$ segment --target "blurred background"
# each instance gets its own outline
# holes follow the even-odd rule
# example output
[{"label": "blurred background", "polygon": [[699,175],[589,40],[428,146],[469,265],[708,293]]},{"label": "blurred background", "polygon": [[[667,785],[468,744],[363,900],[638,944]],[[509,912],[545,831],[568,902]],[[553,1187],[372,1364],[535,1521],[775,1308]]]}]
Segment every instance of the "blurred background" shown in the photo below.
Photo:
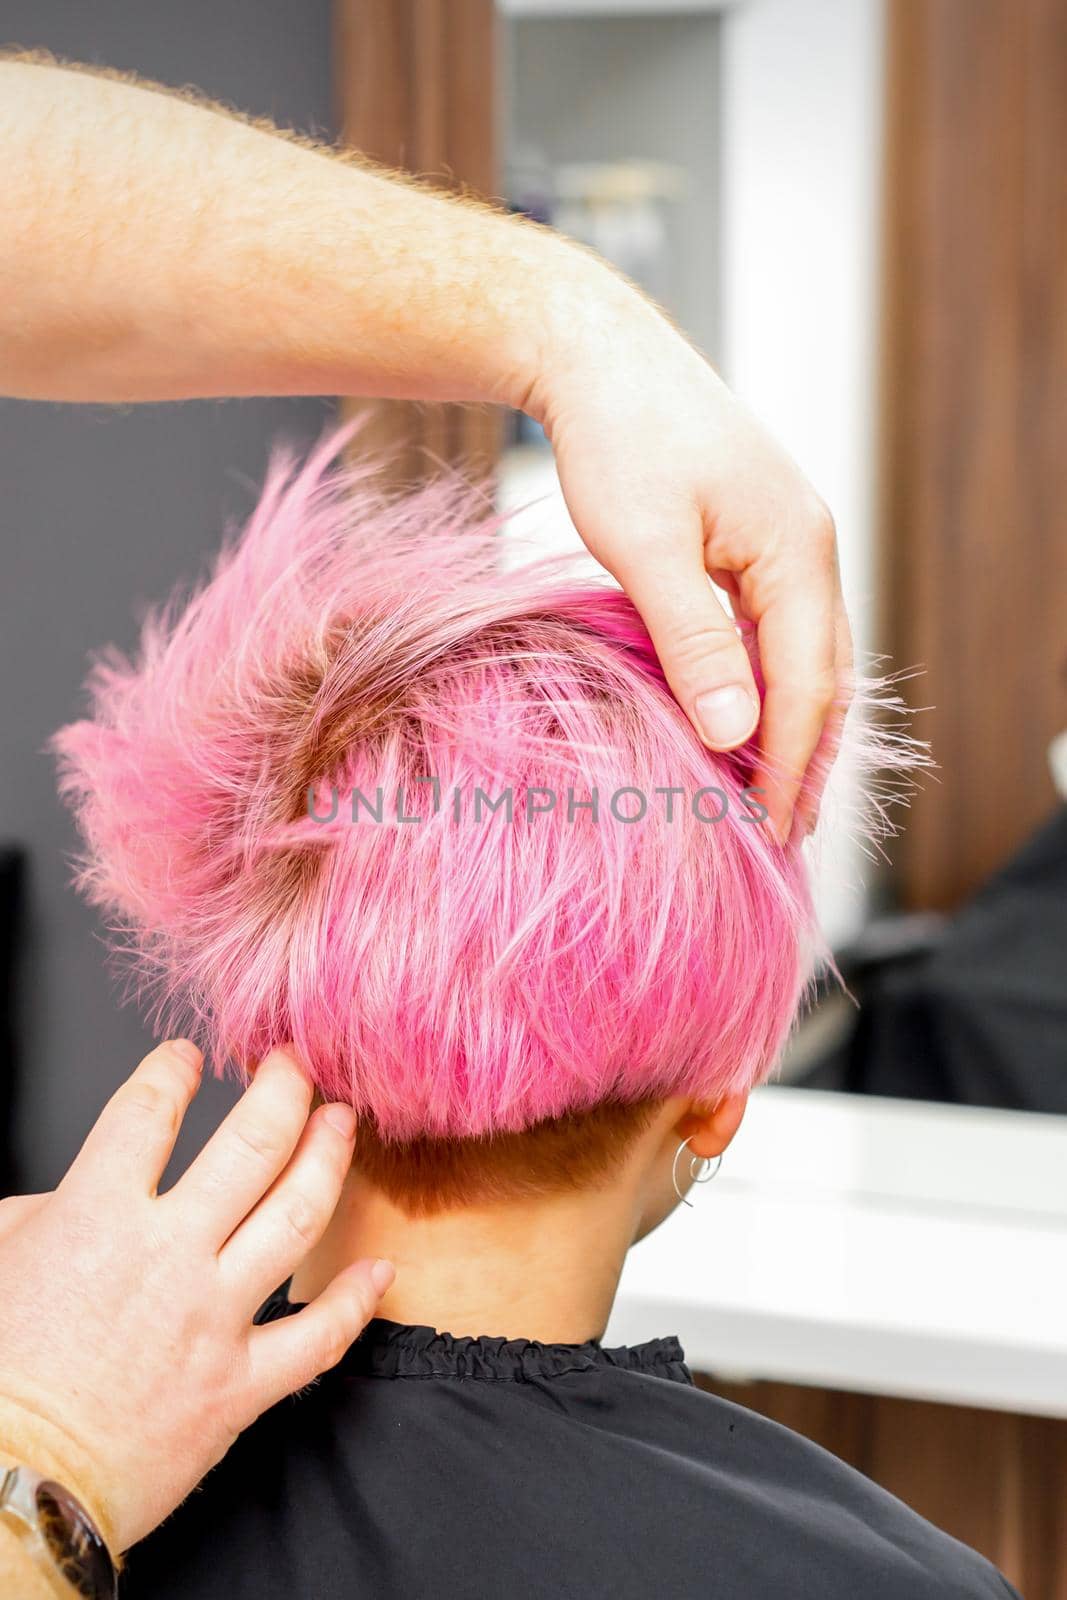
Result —
[{"label": "blurred background", "polygon": [[[865,851],[855,832],[856,785],[846,758],[834,780],[818,862],[819,901],[850,996],[828,983],[782,1069],[786,1082],[825,1090],[1060,1116],[1067,1105],[1067,0],[415,0],[186,0],[180,8],[131,0],[0,0],[0,42],[137,72],[501,201],[596,247],[658,300],[795,456],[838,520],[845,588],[860,650],[921,671],[901,686],[939,768],[915,797],[889,862]],[[325,396],[120,409],[0,403],[3,566],[0,809],[4,1062],[0,1070],[0,1187],[38,1189],[57,1181],[107,1094],[150,1043],[134,1010],[119,1008],[97,924],[68,887],[72,830],[56,799],[47,736],[78,712],[87,654],[105,643],[134,644],[137,610],[201,568],[227,524],[249,512],[274,437],[312,439],[339,404]],[[375,436],[398,446],[397,480],[414,481],[444,459],[492,476],[521,529],[554,548],[574,543],[546,441],[528,420],[475,407],[388,404],[376,409]],[[817,1415],[778,1395],[778,1412],[857,1457],[873,1429],[824,1399]],[[1027,1594],[1067,1595],[1067,1552],[1046,1528]],[[1063,1427],[1034,1445],[1045,1482],[1067,1492]],[[201,1140],[233,1092],[210,1084],[195,1108],[186,1139]],[[988,1530],[1003,1511],[1001,1471],[971,1517]]]}]

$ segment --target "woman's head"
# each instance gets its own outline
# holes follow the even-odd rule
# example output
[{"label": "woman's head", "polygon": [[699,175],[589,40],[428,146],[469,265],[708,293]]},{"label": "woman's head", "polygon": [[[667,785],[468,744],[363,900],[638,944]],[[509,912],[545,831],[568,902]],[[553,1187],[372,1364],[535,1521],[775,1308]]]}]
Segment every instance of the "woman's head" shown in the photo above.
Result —
[{"label": "woman's head", "polygon": [[274,1044],[289,1040],[322,1095],[351,1101],[366,1127],[365,1156],[383,1183],[443,1197],[495,1171],[493,1136],[527,1134],[546,1174],[597,1170],[671,1096],[712,1104],[745,1091],[770,1071],[806,983],[816,934],[800,853],[775,843],[752,785],[751,751],[710,754],[670,695],[639,617],[622,593],[577,580],[559,561],[505,572],[499,561],[499,525],[472,490],[442,482],[391,504],[376,491],[370,469],[332,470],[333,442],[300,467],[277,461],[251,523],[199,593],[147,621],[137,661],[108,657],[94,670],[92,715],[56,735],[63,783],[85,838],[82,886],[115,920],[141,991],[153,994],[157,1021],[198,1033],[216,1061],[248,1068]]}]

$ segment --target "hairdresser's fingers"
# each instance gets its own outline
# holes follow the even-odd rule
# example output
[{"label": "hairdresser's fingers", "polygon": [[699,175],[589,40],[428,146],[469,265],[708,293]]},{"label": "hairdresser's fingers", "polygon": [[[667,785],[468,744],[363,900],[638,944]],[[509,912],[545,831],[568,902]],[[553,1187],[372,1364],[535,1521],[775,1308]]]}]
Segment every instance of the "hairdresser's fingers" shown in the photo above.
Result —
[{"label": "hairdresser's fingers", "polygon": [[[837,697],[835,625],[839,592],[834,558],[833,569],[806,573],[803,584],[776,584],[766,608],[746,602],[746,612],[756,621],[761,664],[765,678],[759,761],[754,783],[763,790],[772,825],[783,842],[790,837],[794,810],[809,764],[823,737]],[[746,591],[749,574],[742,576],[742,594]]]},{"label": "hairdresser's fingers", "polygon": [[200,1085],[202,1054],[189,1040],[171,1040],[153,1049],[108,1101],[63,1180],[60,1189],[79,1189],[87,1185],[96,1193],[134,1184],[146,1193],[154,1192],[171,1154],[186,1112]]},{"label": "hairdresser's fingers", "polygon": [[225,1243],[217,1259],[225,1280],[256,1306],[293,1271],[322,1236],[334,1212],[351,1165],[356,1119],[350,1106],[333,1103],[320,1108],[312,1115],[284,1172]]},{"label": "hairdresser's fingers", "polygon": [[180,1180],[164,1198],[164,1202],[194,1219],[194,1224],[207,1232],[217,1250],[259,1201],[289,1162],[307,1121],[313,1088],[294,1057],[286,1050],[276,1049],[262,1060],[248,1088]]},{"label": "hairdresser's fingers", "polygon": [[850,624],[842,601],[838,606],[835,621],[835,697],[820,741],[808,769],[796,813],[796,825],[803,834],[814,830],[828,779],[841,745],[846,720],[854,691],[854,651]]},{"label": "hairdresser's fingers", "polygon": [[646,529],[615,556],[612,568],[643,618],[672,691],[705,743],[714,750],[733,749],[751,736],[759,720],[760,706],[749,659],[736,627],[715,596],[704,565],[700,521],[695,515],[689,530],[673,525],[653,533]]},{"label": "hairdresser's fingers", "polygon": [[251,1379],[248,1399],[249,1421],[271,1405],[335,1366],[375,1313],[379,1301],[395,1277],[395,1268],[387,1261],[362,1260],[345,1269],[306,1307],[298,1313],[250,1331],[248,1350]]}]

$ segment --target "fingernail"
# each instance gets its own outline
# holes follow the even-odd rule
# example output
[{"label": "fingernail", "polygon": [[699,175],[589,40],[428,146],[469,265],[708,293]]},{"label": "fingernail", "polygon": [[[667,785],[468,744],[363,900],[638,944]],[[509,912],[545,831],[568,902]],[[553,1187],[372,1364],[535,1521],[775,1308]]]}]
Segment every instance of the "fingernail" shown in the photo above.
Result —
[{"label": "fingernail", "polygon": [[168,1042],[171,1050],[182,1060],[195,1067],[201,1067],[203,1060],[202,1054],[195,1044],[186,1039],[176,1039]]},{"label": "fingernail", "polygon": [[371,1282],[379,1296],[384,1295],[394,1282],[396,1275],[396,1269],[392,1263],[384,1259],[378,1259],[373,1263],[369,1274]]},{"label": "fingernail", "polygon": [[326,1121],[346,1139],[354,1137],[356,1128],[356,1116],[352,1107],[338,1102],[327,1106],[323,1114]]},{"label": "fingernail", "polygon": [[730,749],[745,741],[753,732],[758,720],[759,706],[753,694],[741,685],[733,684],[707,691],[696,698],[694,708],[700,732],[704,740],[711,748],[722,750]]}]

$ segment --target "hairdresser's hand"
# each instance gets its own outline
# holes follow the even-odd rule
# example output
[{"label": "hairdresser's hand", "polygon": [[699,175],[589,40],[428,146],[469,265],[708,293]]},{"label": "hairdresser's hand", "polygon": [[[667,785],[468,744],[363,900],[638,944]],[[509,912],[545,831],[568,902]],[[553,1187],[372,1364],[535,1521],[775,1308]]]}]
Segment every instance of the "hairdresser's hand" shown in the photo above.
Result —
[{"label": "hairdresser's hand", "polygon": [[89,1475],[97,1491],[90,1505],[118,1550],[135,1542],[172,1511],[260,1412],[334,1364],[367,1322],[394,1273],[389,1265],[362,1262],[345,1270],[303,1312],[255,1329],[253,1312],[321,1236],[336,1204],[353,1150],[353,1117],[348,1107],[322,1107],[309,1118],[310,1088],[294,1062],[280,1050],[265,1059],[243,1097],[181,1179],[162,1196],[155,1191],[200,1078],[200,1054],[190,1045],[167,1043],[154,1050],[112,1098],[56,1192],[0,1204],[0,1401],[9,1420],[12,1403],[47,1431],[54,1455],[70,1460],[73,1492]]},{"label": "hairdresser's hand", "polygon": [[588,285],[580,312],[565,298],[560,338],[545,345],[543,373],[524,402],[550,434],[569,511],[588,548],[625,588],[647,624],[670,685],[707,744],[716,749],[733,748],[752,735],[760,710],[746,650],[707,581],[706,574],[730,594],[738,615],[756,624],[766,693],[759,738],[763,767],[758,779],[781,837],[787,837],[803,785],[798,814],[804,826],[814,821],[818,798],[815,772],[803,783],[814,753],[834,754],[847,707],[852,645],[841,592],[834,524],[826,507],[786,452],[764,431],[693,348],[648,303],[605,273]]}]

